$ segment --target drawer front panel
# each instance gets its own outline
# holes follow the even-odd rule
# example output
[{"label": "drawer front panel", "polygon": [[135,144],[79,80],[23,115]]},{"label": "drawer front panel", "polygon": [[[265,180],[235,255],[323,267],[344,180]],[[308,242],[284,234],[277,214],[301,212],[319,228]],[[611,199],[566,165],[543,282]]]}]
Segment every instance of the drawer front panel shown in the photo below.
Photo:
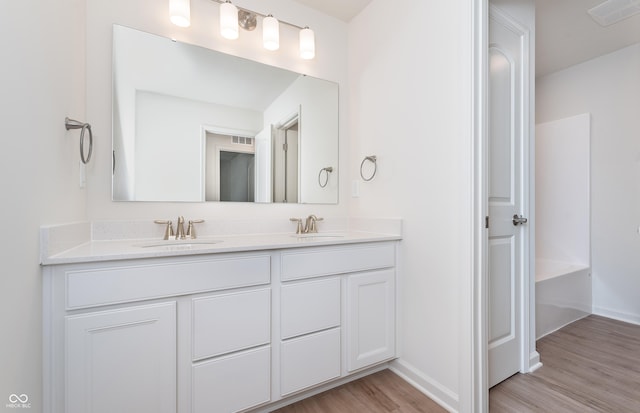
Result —
[{"label": "drawer front panel", "polygon": [[199,364],[193,367],[193,379],[192,400],[194,413],[206,413],[223,412],[227,413],[238,412],[270,401],[270,375],[270,353],[272,349],[268,346],[263,348],[251,350]]},{"label": "drawer front panel", "polygon": [[66,301],[66,309],[73,309],[128,302],[240,287],[270,283],[270,256],[262,255],[197,261],[169,262],[161,264],[118,266],[96,269],[72,270],[66,271],[67,294]]},{"label": "drawer front panel", "polygon": [[341,283],[339,277],[325,280],[313,281],[284,285],[281,289],[281,338],[285,339],[338,326],[340,325],[341,305]]},{"label": "drawer front panel", "polygon": [[281,262],[282,280],[290,280],[308,278],[326,275],[339,274],[373,269],[393,267],[395,263],[395,246],[391,243],[377,243],[363,245],[320,248],[302,251],[283,252]]},{"label": "drawer front panel", "polygon": [[271,319],[271,289],[261,289],[256,291],[219,295],[214,297],[198,298],[193,300],[193,359],[196,360],[270,343]]},{"label": "drawer front panel", "polygon": [[285,396],[292,393],[338,377],[341,375],[340,328],[330,330],[282,342],[281,349],[281,395]]}]

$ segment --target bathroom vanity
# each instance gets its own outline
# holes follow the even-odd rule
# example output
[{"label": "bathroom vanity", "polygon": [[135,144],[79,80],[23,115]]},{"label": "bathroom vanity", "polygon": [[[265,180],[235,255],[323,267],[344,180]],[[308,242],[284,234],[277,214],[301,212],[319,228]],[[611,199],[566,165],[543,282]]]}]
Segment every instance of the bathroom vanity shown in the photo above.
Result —
[{"label": "bathroom vanity", "polygon": [[208,243],[129,244],[125,241],[91,241],[68,251],[43,259],[44,292],[45,410],[52,413],[123,412],[227,412],[266,411],[380,369],[396,355],[396,263],[397,235],[346,232],[336,236],[297,237],[288,234],[228,237]]}]

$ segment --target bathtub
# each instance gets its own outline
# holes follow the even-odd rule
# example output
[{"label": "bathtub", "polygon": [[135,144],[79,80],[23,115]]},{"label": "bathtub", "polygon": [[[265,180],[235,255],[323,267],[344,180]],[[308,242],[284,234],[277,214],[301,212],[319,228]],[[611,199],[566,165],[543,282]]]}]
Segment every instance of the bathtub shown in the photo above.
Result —
[{"label": "bathtub", "polygon": [[545,259],[536,259],[536,340],[558,329],[579,319],[591,314],[592,302],[591,272],[589,266]]}]

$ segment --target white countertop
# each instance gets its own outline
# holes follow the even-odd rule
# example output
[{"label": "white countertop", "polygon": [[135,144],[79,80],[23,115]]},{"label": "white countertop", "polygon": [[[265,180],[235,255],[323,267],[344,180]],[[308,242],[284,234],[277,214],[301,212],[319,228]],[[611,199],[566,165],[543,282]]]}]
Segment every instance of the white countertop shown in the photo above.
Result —
[{"label": "white countertop", "polygon": [[[159,238],[143,238],[100,240],[88,240],[74,244],[54,239],[49,228],[43,228],[41,265],[50,265],[162,257],[166,257],[253,251],[360,243],[401,240],[401,233],[381,233],[355,230],[322,232],[315,234],[271,233],[234,235],[202,236],[194,240],[163,240]],[[63,248],[54,249],[46,244],[65,244]],[[69,227],[76,231],[78,224],[72,224]]]},{"label": "white countertop", "polygon": [[49,265],[103,261],[207,254],[267,250],[318,246],[350,244],[354,243],[399,240],[401,236],[361,232],[349,232],[337,234],[332,233],[306,234],[301,238],[293,234],[267,234],[212,237],[204,237],[193,240],[169,240],[165,241],[156,239],[115,240],[90,241],[55,255],[42,258],[42,265]]}]

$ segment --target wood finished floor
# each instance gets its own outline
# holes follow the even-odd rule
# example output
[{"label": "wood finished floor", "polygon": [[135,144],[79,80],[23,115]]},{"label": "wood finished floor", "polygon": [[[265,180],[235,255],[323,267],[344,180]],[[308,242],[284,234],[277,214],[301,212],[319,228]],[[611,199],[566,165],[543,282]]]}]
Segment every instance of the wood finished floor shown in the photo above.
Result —
[{"label": "wood finished floor", "polygon": [[272,413],[421,413],[447,413],[444,409],[388,369],[373,374],[298,402],[275,411]]},{"label": "wood finished floor", "polygon": [[518,374],[492,388],[490,392],[490,413],[517,412],[587,413],[594,412],[621,413],[640,413],[640,326],[621,322],[597,316],[589,316],[543,338],[537,342],[537,348],[541,356],[543,367],[530,374]]},{"label": "wood finished floor", "polygon": [[[590,413],[595,412],[618,413],[640,413],[640,326],[621,322],[597,316],[589,316],[539,340],[537,345],[543,364],[536,372],[524,375],[518,374],[492,388],[490,392],[490,413],[526,413],[533,412],[556,413]],[[389,370],[385,370],[274,411],[280,413],[440,413],[446,411]]]}]

